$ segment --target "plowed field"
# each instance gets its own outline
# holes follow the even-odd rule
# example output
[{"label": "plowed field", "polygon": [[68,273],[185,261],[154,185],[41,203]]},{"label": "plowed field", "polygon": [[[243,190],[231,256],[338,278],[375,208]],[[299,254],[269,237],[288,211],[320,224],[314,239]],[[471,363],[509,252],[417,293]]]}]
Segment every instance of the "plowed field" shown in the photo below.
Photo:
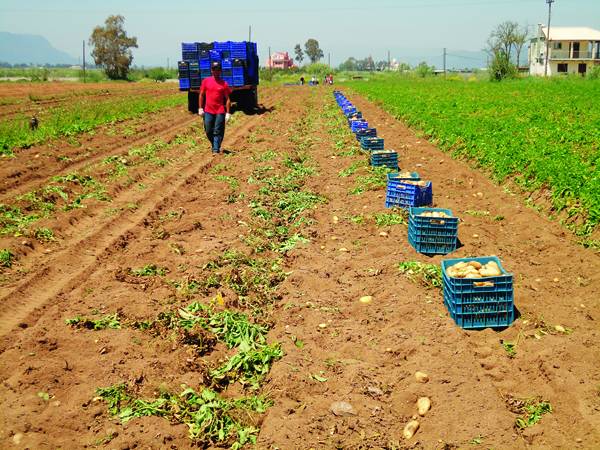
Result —
[{"label": "plowed field", "polygon": [[[222,448],[256,438],[256,448],[301,449],[600,448],[600,257],[578,245],[570,233],[523,204],[523,198],[491,182],[484,174],[436,149],[372,103],[354,95],[350,97],[386,140],[386,146],[398,150],[402,170],[415,170],[434,184],[434,205],[451,209],[459,218],[460,247],[451,257],[497,255],[514,277],[518,318],[508,330],[462,331],[446,313],[441,288],[399,272],[398,263],[414,261],[438,265],[443,258],[421,256],[408,244],[405,217],[384,208],[385,193],[377,173],[370,171],[328,88],[274,87],[260,89],[261,111],[251,116],[236,113],[226,132],[225,154],[212,157],[198,118],[177,107],[99,128],[70,142],[61,138],[17,152],[15,157],[0,160],[0,203],[4,213],[0,249],[11,250],[11,267],[0,268],[0,448]],[[255,337],[257,358],[238,368],[231,361],[248,349],[224,339],[218,312],[241,312],[250,324],[268,332],[265,342]],[[214,408],[214,423],[236,423],[231,434],[222,438],[190,411],[202,403],[209,409],[219,402],[207,399],[207,389],[231,410]],[[426,395],[433,403],[412,440],[402,438],[403,427],[417,414],[416,400]],[[518,417],[528,418],[524,405],[548,401],[552,408],[534,425],[522,429],[515,425]],[[336,416],[331,409],[333,402],[348,402],[353,409]],[[417,371],[428,373],[429,381],[421,384],[414,379]],[[358,302],[361,296],[373,296],[369,304]],[[201,401],[186,388],[205,395]],[[185,320],[198,322],[185,329]]]}]

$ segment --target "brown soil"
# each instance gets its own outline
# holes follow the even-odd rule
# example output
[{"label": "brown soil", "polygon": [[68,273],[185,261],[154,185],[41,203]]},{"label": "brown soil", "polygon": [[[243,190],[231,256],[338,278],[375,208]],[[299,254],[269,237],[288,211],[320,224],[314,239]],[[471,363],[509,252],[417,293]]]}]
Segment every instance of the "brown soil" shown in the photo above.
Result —
[{"label": "brown soil", "polygon": [[[402,169],[415,170],[433,182],[435,206],[450,208],[460,218],[459,235],[462,245],[451,257],[498,255],[507,269],[515,274],[515,302],[521,317],[506,331],[465,331],[455,326],[444,308],[441,290],[422,287],[398,273],[397,263],[410,260],[437,263],[444,258],[419,255],[408,245],[406,225],[377,227],[369,215],[385,211],[383,189],[352,196],[349,191],[366,168],[347,178],[337,174],[365,157],[338,154],[356,143],[348,132],[337,146],[323,109],[334,102],[330,89],[261,88],[261,98],[268,111],[261,115],[239,116],[228,130],[225,145],[233,153],[212,158],[203,139],[199,151],[192,152],[182,143],[169,148],[170,164],[163,168],[139,166],[133,184],[118,180],[110,185],[112,203],[90,202],[85,209],[58,213],[48,223],[59,231],[60,239],[54,244],[22,243],[22,238],[3,239],[0,246],[17,249],[18,261],[1,275],[0,352],[0,448],[191,448],[186,428],[156,417],[136,419],[124,425],[108,414],[105,403],[94,399],[96,388],[126,381],[143,395],[152,396],[162,387],[201,386],[206,365],[225,357],[227,351],[217,345],[204,356],[191,355],[189,346],[135,329],[93,331],[65,326],[65,318],[118,312],[130,321],[156,318],[156,313],[189,303],[162,279],[134,283],[125,270],[154,262],[169,269],[168,280],[192,277],[208,262],[229,248],[244,248],[241,240],[251,220],[247,201],[227,202],[229,187],[213,175],[218,163],[226,165],[221,174],[237,178],[248,198],[258,187],[244,182],[260,164],[254,157],[270,149],[282,156],[298,147],[294,126],[307,115],[316,116],[308,152],[318,173],[307,179],[307,188],[330,199],[311,213],[314,223],[307,225],[308,244],[300,244],[284,258],[284,270],[291,273],[277,291],[281,299],[267,314],[274,326],[268,339],[281,342],[286,355],[274,364],[264,388],[274,403],[262,419],[257,448],[600,448],[599,331],[600,257],[576,245],[572,236],[531,209],[464,162],[454,161],[377,107],[358,97],[351,97],[392,148],[398,150]],[[73,168],[116,154],[160,136],[170,143],[176,134],[201,134],[189,125],[197,119],[175,109],[150,116],[135,137],[96,135],[87,146],[98,149],[88,155],[63,142],[55,148],[73,156]],[[2,201],[8,200],[66,169],[59,164],[40,164],[30,175],[20,157],[3,163],[2,171],[23,171],[23,178],[3,184]],[[523,432],[515,431],[514,398],[538,397],[550,402],[554,411]],[[416,399],[422,395],[432,399],[432,407],[412,440],[403,440],[402,429],[416,412]],[[346,417],[333,416],[329,406],[336,401],[350,402],[357,414]],[[508,358],[500,340],[517,342],[515,358]],[[415,371],[427,372],[431,381],[422,385],[414,380]],[[369,306],[357,302],[362,295],[374,296]],[[236,301],[233,293],[224,291],[226,304]],[[361,225],[349,220],[358,214],[366,217]],[[471,216],[464,211],[488,211],[489,215]],[[193,298],[205,303],[216,293]],[[561,325],[572,332],[558,333],[553,326]],[[293,343],[292,336],[305,342],[301,349]],[[107,215],[107,206],[118,212]],[[37,393],[49,393],[48,401]]]}]

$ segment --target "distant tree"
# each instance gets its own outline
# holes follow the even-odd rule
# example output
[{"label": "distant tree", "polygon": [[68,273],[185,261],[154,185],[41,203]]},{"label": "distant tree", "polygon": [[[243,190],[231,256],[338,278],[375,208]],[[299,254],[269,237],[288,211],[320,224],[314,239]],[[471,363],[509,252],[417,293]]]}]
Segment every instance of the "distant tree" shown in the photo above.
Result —
[{"label": "distant tree", "polygon": [[389,68],[389,65],[387,60],[381,60],[376,63],[375,64],[376,69],[379,71],[383,71]]},{"label": "distant tree", "polygon": [[305,44],[305,51],[306,55],[310,60],[313,64],[319,61],[324,55],[323,51],[319,48],[319,42],[315,39],[310,38]]},{"label": "distant tree", "polygon": [[528,38],[528,30],[527,26],[523,26],[517,28],[514,33],[513,38],[513,44],[515,48],[516,52],[516,64],[518,68],[520,64],[520,56],[523,48]]},{"label": "distant tree", "polygon": [[166,81],[169,77],[169,72],[164,69],[165,68],[157,67],[159,68],[154,68],[150,69],[147,73],[147,77],[158,82],[162,82]]},{"label": "distant tree", "polygon": [[402,73],[405,72],[409,71],[411,70],[411,66],[407,63],[399,63],[398,66],[398,71]]},{"label": "distant tree", "polygon": [[420,63],[415,67],[415,73],[420,77],[424,78],[429,75],[433,74],[434,68],[433,66],[430,66],[425,62],[424,61]]},{"label": "distant tree", "polygon": [[339,66],[339,70],[344,71],[356,71],[358,70],[357,65],[357,60],[353,57],[349,57],[348,59]]},{"label": "distant tree", "polygon": [[304,59],[304,53],[300,45],[301,44],[296,44],[295,49],[294,47],[295,59],[298,63],[299,64],[301,64]]},{"label": "distant tree", "polygon": [[514,50],[516,50],[517,56],[517,64],[527,36],[526,30],[521,29],[516,22],[507,21],[498,25],[491,33],[487,41],[486,47],[486,51],[490,56],[490,79],[498,81],[507,78],[513,77],[517,75],[517,67],[513,62],[512,55]]},{"label": "distant tree", "polygon": [[89,40],[89,44],[93,47],[92,56],[97,66],[102,67],[107,75],[110,79],[126,79],[133,59],[131,48],[137,48],[137,37],[128,37],[124,28],[124,17],[120,15],[111,15],[105,21],[105,27],[99,26],[95,27]]}]

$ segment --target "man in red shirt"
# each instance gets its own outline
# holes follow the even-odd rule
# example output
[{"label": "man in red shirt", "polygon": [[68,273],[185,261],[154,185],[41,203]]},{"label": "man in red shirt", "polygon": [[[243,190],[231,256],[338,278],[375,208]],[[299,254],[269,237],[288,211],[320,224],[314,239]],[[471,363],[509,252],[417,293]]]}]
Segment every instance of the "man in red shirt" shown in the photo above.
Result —
[{"label": "man in red shirt", "polygon": [[212,76],[203,80],[201,84],[199,98],[199,115],[204,117],[204,125],[206,134],[212,145],[212,150],[213,154],[219,154],[225,131],[225,123],[229,121],[230,117],[230,97],[231,90],[228,84],[221,78],[221,64],[218,62],[213,62],[211,68]]}]

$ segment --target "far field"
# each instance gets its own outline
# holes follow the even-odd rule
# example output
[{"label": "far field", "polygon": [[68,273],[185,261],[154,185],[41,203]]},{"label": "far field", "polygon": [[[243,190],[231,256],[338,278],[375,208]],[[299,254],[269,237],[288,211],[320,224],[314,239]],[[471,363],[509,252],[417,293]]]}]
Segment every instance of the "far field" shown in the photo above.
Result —
[{"label": "far field", "polygon": [[[433,182],[435,206],[451,209],[459,219],[460,247],[448,257],[497,255],[514,278],[517,319],[507,330],[464,331],[455,325],[443,303],[439,265],[447,257],[419,255],[407,242],[407,214],[384,208],[386,170],[371,169],[327,86],[260,86],[261,109],[251,116],[235,112],[226,132],[225,154],[212,157],[198,116],[186,112],[185,97],[173,85],[136,83],[126,84],[1,83],[0,89],[3,147],[0,170],[0,448],[63,448],[456,449],[596,449],[600,447],[600,302],[600,256],[592,247],[597,235],[597,187],[598,107],[585,93],[598,94],[598,84],[569,80],[544,83],[535,80],[501,84],[399,79],[338,85],[399,155],[400,167]],[[414,438],[405,440],[402,428],[414,417],[420,396],[432,401]],[[40,130],[31,132],[26,124],[33,113],[40,118]],[[554,112],[540,107],[552,100],[558,104]],[[430,381],[418,382],[415,372],[426,372]]]}]

